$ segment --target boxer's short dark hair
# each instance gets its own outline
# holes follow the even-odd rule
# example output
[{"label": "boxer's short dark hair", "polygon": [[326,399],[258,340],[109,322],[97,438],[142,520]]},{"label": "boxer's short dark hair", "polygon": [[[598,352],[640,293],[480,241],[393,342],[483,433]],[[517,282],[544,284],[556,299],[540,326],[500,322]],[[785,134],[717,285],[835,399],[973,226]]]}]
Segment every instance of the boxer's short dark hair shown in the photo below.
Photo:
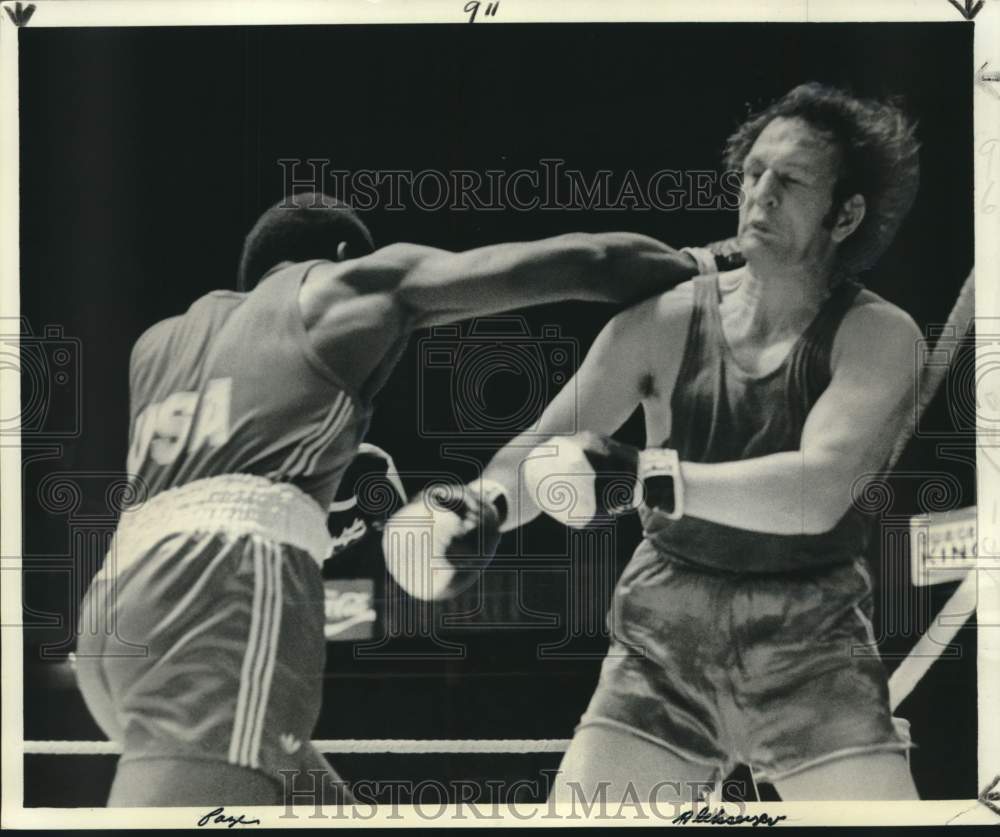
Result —
[{"label": "boxer's short dark hair", "polygon": [[858,228],[838,249],[838,268],[845,273],[856,273],[872,266],[887,248],[913,204],[919,184],[919,144],[916,138],[916,124],[907,117],[896,102],[858,98],[843,90],[813,82],[798,86],[764,109],[751,115],[727,140],[724,152],[724,162],[727,168],[740,170],[753,144],[767,125],[776,118],[801,118],[820,132],[829,135],[841,150],[841,170],[834,188],[832,218],[847,199],[860,193],[866,201],[866,214]]},{"label": "boxer's short dark hair", "polygon": [[250,291],[276,265],[282,262],[299,262],[317,259],[336,260],[339,245],[343,242],[347,244],[347,256],[354,258],[374,252],[374,244],[369,230],[350,206],[328,195],[313,192],[293,195],[272,206],[262,214],[248,234],[243,245],[236,286],[242,291]]}]

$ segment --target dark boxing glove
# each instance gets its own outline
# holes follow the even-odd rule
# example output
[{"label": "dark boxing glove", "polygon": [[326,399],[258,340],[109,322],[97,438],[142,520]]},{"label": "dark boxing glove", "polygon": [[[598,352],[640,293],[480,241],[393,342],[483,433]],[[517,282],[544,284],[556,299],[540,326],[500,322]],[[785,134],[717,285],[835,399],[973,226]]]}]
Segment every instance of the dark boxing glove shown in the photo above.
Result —
[{"label": "dark boxing glove", "polygon": [[745,260],[740,249],[737,237],[721,241],[713,242],[703,247],[685,247],[680,250],[691,256],[697,264],[699,274],[705,275],[737,269],[745,264]]}]

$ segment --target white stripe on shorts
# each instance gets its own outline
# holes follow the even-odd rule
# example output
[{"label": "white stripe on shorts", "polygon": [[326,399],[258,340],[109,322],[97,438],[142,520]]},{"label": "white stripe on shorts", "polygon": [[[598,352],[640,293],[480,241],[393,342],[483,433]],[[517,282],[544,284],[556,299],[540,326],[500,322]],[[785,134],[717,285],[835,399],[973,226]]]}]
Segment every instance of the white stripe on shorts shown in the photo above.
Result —
[{"label": "white stripe on shorts", "polygon": [[282,614],[282,557],[278,546],[270,542],[264,542],[266,565],[270,567],[272,576],[273,599],[274,603],[267,644],[269,648],[262,677],[262,700],[258,705],[258,710],[253,730],[251,745],[253,767],[259,767],[258,760],[268,702],[277,652]]},{"label": "white stripe on shorts", "polygon": [[241,673],[235,720],[229,750],[229,761],[240,766],[259,768],[259,750],[262,727],[268,701],[276,651],[281,613],[281,575],[280,556],[277,549],[266,541],[253,537],[254,588],[250,628]]}]

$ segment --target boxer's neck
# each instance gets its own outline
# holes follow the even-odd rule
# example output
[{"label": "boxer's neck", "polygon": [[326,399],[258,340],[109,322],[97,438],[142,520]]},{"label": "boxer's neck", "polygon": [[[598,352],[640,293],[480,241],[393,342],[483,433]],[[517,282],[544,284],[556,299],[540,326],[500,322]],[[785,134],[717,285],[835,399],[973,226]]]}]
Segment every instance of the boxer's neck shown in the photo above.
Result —
[{"label": "boxer's neck", "polygon": [[809,324],[829,296],[831,279],[833,274],[832,266],[816,263],[793,265],[764,264],[748,260],[740,283],[733,296],[736,309],[749,330],[760,333],[772,333],[788,331],[800,331]]}]

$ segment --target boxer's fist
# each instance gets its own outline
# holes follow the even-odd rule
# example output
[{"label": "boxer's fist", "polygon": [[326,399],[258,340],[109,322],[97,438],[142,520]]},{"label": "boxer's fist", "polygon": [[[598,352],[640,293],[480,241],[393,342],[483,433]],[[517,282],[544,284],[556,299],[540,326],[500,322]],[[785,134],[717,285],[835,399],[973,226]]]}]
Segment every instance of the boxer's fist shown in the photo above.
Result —
[{"label": "boxer's fist", "polygon": [[651,449],[643,451],[598,434],[584,432],[566,437],[554,437],[533,450],[523,469],[524,484],[531,500],[539,509],[568,526],[580,528],[633,511],[642,503],[661,510],[673,517],[680,516],[679,467],[676,452],[666,449]]},{"label": "boxer's fist", "polygon": [[466,486],[459,485],[443,486],[426,490],[390,518],[383,533],[383,550],[387,567],[397,584],[413,597],[425,600],[452,597],[471,584],[493,556],[500,539],[500,527],[506,515],[507,499],[502,489],[494,483],[476,483]]},{"label": "boxer's fist", "polygon": [[693,261],[697,268],[699,274],[705,275],[737,269],[745,264],[745,260],[739,246],[738,237],[710,243],[702,247],[682,247],[681,252],[687,254]]},{"label": "boxer's fist", "polygon": [[743,266],[746,262],[739,245],[739,239],[735,237],[729,239],[713,242],[706,245],[706,249],[711,252],[718,272],[724,272],[736,269]]}]

